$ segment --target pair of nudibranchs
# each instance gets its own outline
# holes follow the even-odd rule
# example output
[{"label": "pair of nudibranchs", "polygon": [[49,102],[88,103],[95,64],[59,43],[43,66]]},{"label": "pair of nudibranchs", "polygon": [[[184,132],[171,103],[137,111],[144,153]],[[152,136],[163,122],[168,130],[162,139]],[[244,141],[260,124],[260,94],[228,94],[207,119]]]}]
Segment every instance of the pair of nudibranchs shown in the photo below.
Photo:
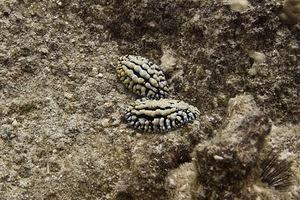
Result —
[{"label": "pair of nudibranchs", "polygon": [[160,67],[147,59],[140,56],[127,55],[121,57],[118,62],[116,68],[118,77],[126,87],[134,93],[138,95],[147,98],[138,100],[131,104],[126,110],[125,117],[129,124],[133,127],[140,130],[148,132],[157,131],[168,131],[174,129],[194,120],[199,114],[199,110],[195,107],[190,105],[185,102],[166,98],[169,90],[165,76]]}]

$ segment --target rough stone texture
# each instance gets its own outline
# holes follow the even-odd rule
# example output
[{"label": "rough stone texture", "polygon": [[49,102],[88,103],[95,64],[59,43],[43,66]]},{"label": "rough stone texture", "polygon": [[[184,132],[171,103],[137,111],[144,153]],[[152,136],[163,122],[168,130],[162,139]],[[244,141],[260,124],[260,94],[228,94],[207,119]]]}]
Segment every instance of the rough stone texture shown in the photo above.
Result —
[{"label": "rough stone texture", "polygon": [[[182,199],[192,200],[197,199],[263,199],[269,200],[274,199],[298,199],[300,193],[299,158],[299,126],[279,127],[273,126],[269,134],[270,126],[270,122],[262,120],[264,118],[263,113],[259,111],[251,96],[239,96],[230,100],[229,107],[229,113],[224,120],[224,124],[215,137],[211,140],[203,143],[196,146],[192,155],[193,162],[183,164],[179,167],[171,171],[166,178],[166,186],[168,193],[168,198],[173,200]],[[277,190],[262,182],[260,177],[261,171],[260,164],[268,155],[270,151],[278,152],[279,158],[292,162],[291,170],[293,171],[292,176],[293,185],[284,190]],[[278,134],[283,132],[286,134]],[[252,122],[257,121],[257,123]]]},{"label": "rough stone texture", "polygon": [[[189,100],[194,101],[202,112],[219,112],[224,113],[228,99],[243,92],[250,92],[261,107],[265,109],[273,121],[283,122],[290,121],[295,123],[300,121],[300,102],[298,97],[300,80],[299,54],[299,25],[290,26],[283,23],[279,16],[283,11],[283,0],[259,1],[249,1],[250,7],[244,12],[240,13],[231,10],[230,6],[222,1],[205,1],[191,0],[187,1],[177,0],[178,1],[165,0],[158,3],[154,0],[144,1],[130,0],[132,1],[104,1],[108,4],[89,1],[83,7],[83,20],[91,26],[101,25],[108,28],[111,38],[119,42],[119,49],[122,54],[140,54],[144,56],[158,60],[168,49],[177,59],[177,69],[166,75],[172,77],[173,91],[176,95],[190,97],[189,94],[196,94]],[[257,66],[253,66],[254,62],[250,55],[254,51],[262,53],[266,56],[266,61]]]},{"label": "rough stone texture", "polygon": [[250,96],[239,96],[229,101],[228,117],[224,124],[223,123],[224,129],[220,130],[212,141],[205,142],[197,146],[195,150],[195,162],[198,174],[197,180],[196,181],[203,192],[197,193],[194,194],[196,199],[203,199],[207,198],[212,199],[222,199],[227,198],[232,199],[236,197],[240,197],[240,192],[246,182],[249,178],[259,159],[259,154],[263,146],[264,140],[269,131],[271,126],[267,118],[257,107],[252,97]]},{"label": "rough stone texture", "polygon": [[154,135],[140,135],[131,150],[130,165],[127,167],[119,181],[116,185],[116,195],[119,199],[123,199],[125,196],[129,196],[133,199],[166,199],[165,177],[167,176],[169,170],[177,167],[182,163],[190,161],[190,157],[189,153],[196,142],[202,141],[207,138],[197,129],[192,129],[188,128],[180,133],[178,132],[158,137]]},{"label": "rough stone texture", "polygon": [[[168,192],[164,182],[168,173],[182,162],[186,162],[188,155],[196,144],[214,136],[224,118],[229,99],[246,92],[252,95],[260,108],[271,118],[275,127],[279,127],[287,132],[277,132],[271,140],[283,152],[295,152],[295,160],[292,168],[298,178],[288,195],[281,194],[286,198],[299,196],[299,163],[297,130],[293,132],[289,127],[298,127],[300,120],[299,82],[300,78],[299,49],[299,24],[290,25],[281,20],[279,16],[283,11],[283,0],[262,1],[248,0],[250,6],[242,12],[234,12],[224,1],[198,0],[130,0],[126,1],[116,0],[50,0],[2,0],[0,6],[0,199],[24,200],[29,199],[112,199],[117,196],[121,198],[154,199],[165,199]],[[201,114],[199,122],[180,130],[164,135],[141,136],[126,126],[120,117],[128,104],[135,100],[117,80],[114,64],[120,56],[126,54],[141,55],[161,64],[171,87],[172,95],[197,107]],[[162,146],[161,154],[154,153],[157,146]],[[186,159],[180,160],[178,153],[183,151]],[[264,55],[265,59],[257,59],[256,55]],[[268,194],[275,195],[274,190],[268,190]],[[128,187],[122,187],[122,181],[126,183]],[[138,191],[143,183],[145,188]],[[147,172],[144,177],[141,169]]]},{"label": "rough stone texture", "polygon": [[281,17],[286,23],[291,24],[295,24],[299,22],[300,22],[300,0],[286,0],[283,7],[283,14],[282,12]]},{"label": "rough stone texture", "polygon": [[181,165],[177,169],[171,170],[166,179],[166,187],[168,190],[168,199],[177,200],[192,200],[193,198],[192,193],[194,185],[192,184],[196,181],[197,175],[197,173],[195,167],[193,163],[185,163]]},{"label": "rough stone texture", "polygon": [[[295,200],[299,198],[300,191],[299,154],[299,126],[277,127],[273,126],[269,134],[270,126],[270,122],[262,120],[265,116],[257,108],[251,96],[239,96],[230,100],[228,115],[224,119],[224,124],[215,137],[211,141],[204,142],[195,147],[192,157],[193,162],[183,164],[178,168],[170,171],[166,179],[166,187],[168,190],[168,199],[184,199],[188,200],[203,199],[264,199],[268,200],[275,199],[291,199]],[[292,186],[283,190],[277,190],[262,182],[260,176],[261,172],[260,163],[269,156],[270,151],[278,152],[279,159],[286,160],[291,163]],[[256,124],[252,122],[258,120]]]}]

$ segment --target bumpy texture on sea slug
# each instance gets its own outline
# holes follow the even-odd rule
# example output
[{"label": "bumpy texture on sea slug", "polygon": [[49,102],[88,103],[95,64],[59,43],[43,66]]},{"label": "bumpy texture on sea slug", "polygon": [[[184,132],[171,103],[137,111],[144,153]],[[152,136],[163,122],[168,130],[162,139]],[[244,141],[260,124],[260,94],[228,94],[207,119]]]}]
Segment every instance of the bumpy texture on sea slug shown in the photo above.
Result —
[{"label": "bumpy texture on sea slug", "polygon": [[161,70],[160,67],[147,59],[140,56],[127,55],[119,58],[116,69],[117,69],[117,74],[119,78],[129,90],[133,91],[136,94],[153,99],[157,99],[166,97],[168,90],[167,82],[164,74]]},{"label": "bumpy texture on sea slug", "polygon": [[194,120],[199,114],[199,110],[193,106],[190,105],[182,101],[167,99],[161,99],[159,100],[138,100],[128,107],[126,112],[125,117],[129,124],[135,128],[144,131],[167,131],[172,129],[177,128],[185,124]]}]

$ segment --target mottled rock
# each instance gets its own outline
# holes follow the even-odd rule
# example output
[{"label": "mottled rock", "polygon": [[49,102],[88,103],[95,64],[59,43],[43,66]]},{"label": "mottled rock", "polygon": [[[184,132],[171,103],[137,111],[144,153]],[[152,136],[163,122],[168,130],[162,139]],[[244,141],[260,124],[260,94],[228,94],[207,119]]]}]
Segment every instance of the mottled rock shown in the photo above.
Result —
[{"label": "mottled rock", "polygon": [[[126,0],[91,0],[21,1],[1,0],[0,5],[0,136],[0,198],[19,200],[44,199],[94,199],[109,200],[118,197],[122,199],[148,199],[167,200],[169,192],[165,186],[168,174],[183,172],[190,163],[180,165],[185,162],[191,162],[189,154],[193,147],[208,138],[212,139],[222,128],[222,119],[226,119],[226,111],[229,99],[244,93],[251,94],[259,106],[273,122],[273,131],[268,138],[267,152],[274,146],[280,153],[280,158],[294,161],[291,166],[297,181],[286,192],[275,190],[257,179],[249,182],[249,187],[243,189],[243,194],[254,194],[251,199],[299,199],[299,137],[300,107],[299,94],[300,82],[299,47],[299,24],[288,25],[278,17],[284,10],[284,0],[255,1],[248,0],[249,6],[241,12],[232,10],[230,5],[222,1],[200,0]],[[122,85],[118,84],[114,64],[120,55],[144,55],[162,67],[173,95],[177,98],[197,106],[201,114],[200,120],[196,120],[192,126],[186,126],[171,133],[154,135],[137,134],[134,130],[128,129],[121,117],[126,106],[134,100],[133,96],[125,94]],[[266,59],[260,65],[248,54],[252,51],[263,53]],[[222,155],[213,155],[214,160],[222,160]],[[179,187],[186,184],[174,178]],[[201,191],[201,187],[195,187],[195,191]],[[183,190],[177,195],[188,193]],[[124,186],[117,190],[119,183]],[[263,152],[261,158],[266,157]]]},{"label": "mottled rock", "polygon": [[166,186],[168,193],[168,199],[173,200],[192,200],[193,183],[195,180],[197,176],[196,170],[195,169],[193,163],[185,163],[181,165],[178,168],[171,171],[166,179]]},{"label": "mottled rock", "polygon": [[251,96],[238,96],[229,101],[229,105],[227,113],[227,118],[223,124],[223,128],[219,130],[215,138],[211,141],[198,145],[195,150],[195,163],[197,171],[197,179],[196,183],[204,191],[194,194],[195,198],[202,199],[208,198],[219,199],[239,197],[240,193],[239,192],[245,185],[249,179],[252,172],[255,168],[259,159],[259,153],[262,149],[265,138],[270,130],[270,123],[267,117],[259,110]]},{"label": "mottled rock", "polygon": [[246,0],[224,0],[225,3],[229,4],[231,9],[234,11],[238,12],[242,12],[246,10],[249,6],[249,2]]},{"label": "mottled rock", "polygon": [[285,0],[285,2],[283,8],[283,13],[281,14],[281,18],[285,21],[290,24],[295,24],[299,22],[300,22],[300,0]]},{"label": "mottled rock", "polygon": [[15,134],[13,126],[8,124],[3,124],[2,126],[1,124],[0,131],[0,138],[3,140],[10,140],[14,138],[15,136],[16,138],[16,134]]},{"label": "mottled rock", "polygon": [[130,161],[123,173],[122,176],[116,185],[115,190],[116,196],[130,196],[134,199],[148,200],[153,199],[168,199],[166,184],[166,178],[171,170],[177,168],[181,163],[190,162],[190,153],[194,147],[194,143],[205,140],[207,137],[200,129],[195,128],[181,132],[185,134],[176,133],[176,132],[161,136],[162,135],[141,135],[132,146],[130,153]]}]

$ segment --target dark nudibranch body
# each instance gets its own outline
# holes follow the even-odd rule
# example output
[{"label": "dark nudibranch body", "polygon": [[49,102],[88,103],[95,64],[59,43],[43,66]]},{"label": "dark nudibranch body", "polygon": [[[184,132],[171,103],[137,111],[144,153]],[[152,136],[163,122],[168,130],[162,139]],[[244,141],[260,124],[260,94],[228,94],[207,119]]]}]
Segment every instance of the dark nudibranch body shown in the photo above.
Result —
[{"label": "dark nudibranch body", "polygon": [[131,126],[139,130],[147,132],[156,131],[168,131],[182,126],[187,123],[191,122],[196,119],[199,114],[199,110],[195,107],[188,104],[182,101],[167,99],[162,99],[158,100],[138,100],[128,107],[125,116],[126,119]]},{"label": "dark nudibranch body", "polygon": [[119,58],[116,68],[118,77],[127,88],[136,94],[145,97],[152,99],[156,99],[165,98],[169,90],[165,76],[160,67],[147,59],[140,56],[127,55]]}]

